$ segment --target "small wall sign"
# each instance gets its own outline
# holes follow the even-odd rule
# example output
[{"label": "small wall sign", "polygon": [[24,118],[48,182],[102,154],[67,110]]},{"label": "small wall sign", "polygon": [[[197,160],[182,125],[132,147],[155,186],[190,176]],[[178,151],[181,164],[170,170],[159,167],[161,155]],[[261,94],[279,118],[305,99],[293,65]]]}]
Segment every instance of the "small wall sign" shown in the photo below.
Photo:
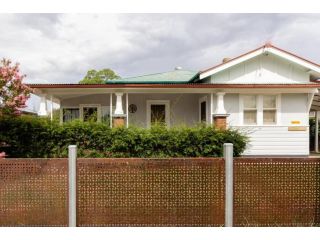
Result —
[{"label": "small wall sign", "polygon": [[292,123],[290,124],[300,124],[300,121],[296,120],[294,120],[290,122]]},{"label": "small wall sign", "polygon": [[306,131],[307,129],[307,127],[303,126],[290,126],[292,127],[288,127],[288,131]]}]

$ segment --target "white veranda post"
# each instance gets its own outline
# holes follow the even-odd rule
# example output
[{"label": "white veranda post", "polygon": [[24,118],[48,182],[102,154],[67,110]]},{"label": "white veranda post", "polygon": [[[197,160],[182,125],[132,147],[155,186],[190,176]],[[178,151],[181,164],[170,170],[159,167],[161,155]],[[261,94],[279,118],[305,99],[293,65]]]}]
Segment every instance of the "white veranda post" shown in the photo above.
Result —
[{"label": "white veranda post", "polygon": [[44,94],[40,95],[40,105],[38,113],[39,116],[46,116],[48,115],[47,111],[46,96],[47,95]]},{"label": "white veranda post", "polygon": [[224,97],[225,93],[223,92],[219,92],[215,94],[217,95],[217,106],[215,111],[214,114],[218,115],[225,114],[227,113],[224,107]]},{"label": "white veranda post", "polygon": [[116,108],[114,114],[117,115],[122,115],[125,113],[123,112],[122,99],[123,93],[115,93],[116,97]]},{"label": "white veranda post", "polygon": [[129,103],[128,97],[128,93],[126,93],[126,126],[128,129],[129,123],[129,115],[128,108],[129,110],[128,101]]},{"label": "white veranda post", "polygon": [[51,95],[50,100],[50,119],[52,122],[53,118],[53,98]]},{"label": "white veranda post", "polygon": [[[128,121],[126,124],[125,119],[127,116],[128,111],[127,107],[129,106],[126,106],[126,113],[124,113],[123,102],[122,96],[123,98],[124,93],[120,92],[117,92],[115,93],[116,97],[116,103],[115,110],[112,115],[112,127],[123,127],[128,125]],[[126,96],[126,105],[128,105],[128,96]]]},{"label": "white veranda post", "polygon": [[210,96],[210,124],[212,127],[213,121],[213,93],[211,93]]},{"label": "white veranda post", "polygon": [[112,128],[112,117],[113,119],[112,112],[113,112],[112,105],[113,104],[112,101],[112,94],[114,93],[110,93],[110,115],[109,113],[110,119],[110,128]]}]

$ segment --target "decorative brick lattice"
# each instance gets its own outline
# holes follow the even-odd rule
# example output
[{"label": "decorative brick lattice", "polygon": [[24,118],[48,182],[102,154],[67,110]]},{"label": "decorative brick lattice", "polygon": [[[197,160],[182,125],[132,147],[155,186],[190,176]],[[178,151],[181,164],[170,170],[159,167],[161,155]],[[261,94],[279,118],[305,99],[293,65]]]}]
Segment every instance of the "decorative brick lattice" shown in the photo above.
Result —
[{"label": "decorative brick lattice", "polygon": [[67,161],[62,159],[9,159],[7,160],[0,160],[0,226],[66,226],[67,224]]},{"label": "decorative brick lattice", "polygon": [[235,225],[240,226],[320,226],[320,160],[308,158],[277,158],[273,159],[269,158],[260,158],[256,159],[252,158],[242,159],[240,158],[235,161],[235,188],[234,196],[235,203],[234,207]]},{"label": "decorative brick lattice", "polygon": [[[78,159],[77,220],[78,226],[222,226],[224,222],[224,161],[219,158],[189,158],[185,159]],[[302,158],[236,158],[234,167],[235,184],[234,222],[236,226],[320,226],[320,159]],[[0,161],[0,226],[67,226],[67,159],[6,159]]]},{"label": "decorative brick lattice", "polygon": [[221,159],[137,159],[94,159],[90,160],[79,160],[78,177],[78,213],[78,226],[219,226],[223,225],[223,193],[224,189],[223,166]]}]

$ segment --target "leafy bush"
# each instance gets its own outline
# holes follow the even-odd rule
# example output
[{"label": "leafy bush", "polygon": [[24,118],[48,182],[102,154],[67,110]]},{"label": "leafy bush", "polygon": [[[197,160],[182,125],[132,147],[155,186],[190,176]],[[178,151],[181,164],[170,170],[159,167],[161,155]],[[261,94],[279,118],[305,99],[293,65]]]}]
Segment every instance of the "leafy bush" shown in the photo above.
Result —
[{"label": "leafy bush", "polygon": [[52,122],[46,119],[29,116],[23,116],[19,117],[2,117],[0,120],[0,152],[4,150],[9,157],[66,157],[68,152],[68,145],[75,144],[78,146],[78,156],[83,157],[218,157],[223,155],[223,143],[229,142],[234,144],[234,150],[235,156],[239,156],[244,150],[247,142],[247,137],[235,130],[230,130],[222,131],[201,125],[194,127],[174,127],[169,129],[159,125],[146,129],[136,127],[122,128],[110,128],[108,125],[101,123],[74,121],[61,125],[55,121]]}]

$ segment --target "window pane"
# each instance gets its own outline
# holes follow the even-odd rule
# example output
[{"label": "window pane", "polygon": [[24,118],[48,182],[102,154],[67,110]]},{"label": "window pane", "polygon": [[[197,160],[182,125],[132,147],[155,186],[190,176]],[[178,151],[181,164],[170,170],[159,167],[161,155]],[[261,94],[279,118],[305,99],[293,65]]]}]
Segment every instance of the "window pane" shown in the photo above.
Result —
[{"label": "window pane", "polygon": [[264,110],[263,113],[263,123],[266,124],[275,124],[276,122],[276,110]]},{"label": "window pane", "polygon": [[83,110],[83,121],[92,121],[96,122],[97,120],[97,107],[84,107]]},{"label": "window pane", "polygon": [[276,96],[270,95],[265,95],[267,96],[263,96],[263,107],[266,108],[276,108]]},{"label": "window pane", "polygon": [[79,117],[79,109],[65,108],[63,110],[63,122],[66,122],[71,121],[75,119],[78,119]]},{"label": "window pane", "polygon": [[244,96],[243,101],[244,99],[244,108],[256,108],[256,96],[252,95],[250,97],[250,95],[248,96]]},{"label": "window pane", "polygon": [[164,124],[165,122],[165,105],[151,105],[151,122],[152,124],[159,123]]},{"label": "window pane", "polygon": [[244,113],[244,124],[252,125],[257,124],[257,111],[255,110],[245,110]]}]

